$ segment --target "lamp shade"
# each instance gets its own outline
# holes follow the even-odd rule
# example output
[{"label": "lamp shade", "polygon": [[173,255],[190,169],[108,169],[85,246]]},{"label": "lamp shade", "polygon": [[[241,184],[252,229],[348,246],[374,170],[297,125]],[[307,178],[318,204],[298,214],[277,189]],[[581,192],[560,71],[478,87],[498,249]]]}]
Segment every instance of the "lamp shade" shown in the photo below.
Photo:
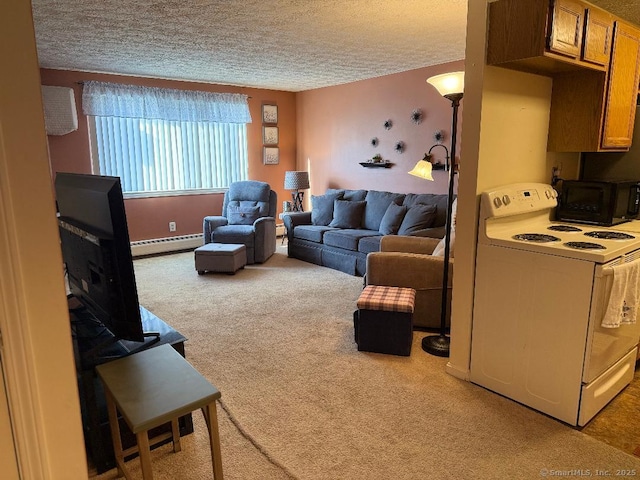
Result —
[{"label": "lamp shade", "polygon": [[441,95],[443,96],[463,93],[464,87],[464,71],[458,71],[460,72],[455,72],[438,75],[428,78],[427,82],[436,88]]},{"label": "lamp shade", "polygon": [[410,174],[414,176],[422,178],[427,180],[434,181],[432,174],[432,165],[430,161],[424,160],[419,160],[412,170],[408,172]]},{"label": "lamp shade", "polygon": [[285,177],[284,188],[288,190],[302,190],[310,188],[308,172],[304,171],[285,171]]}]

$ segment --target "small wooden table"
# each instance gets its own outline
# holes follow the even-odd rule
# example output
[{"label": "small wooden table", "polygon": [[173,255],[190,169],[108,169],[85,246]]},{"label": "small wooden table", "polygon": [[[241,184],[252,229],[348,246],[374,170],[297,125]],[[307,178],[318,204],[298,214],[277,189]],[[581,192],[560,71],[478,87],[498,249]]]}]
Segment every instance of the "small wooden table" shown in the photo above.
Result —
[{"label": "small wooden table", "polygon": [[[201,407],[209,432],[213,469],[215,480],[223,480],[220,444],[216,407],[216,402],[222,394],[199,373],[178,353],[170,345],[162,345],[95,367],[104,386],[118,474],[129,479],[130,475],[124,464],[124,458],[134,453],[139,452],[143,478],[149,480],[153,478],[151,463],[148,430],[171,421],[173,431],[154,439],[154,443],[172,438],[175,453],[181,450],[177,419],[182,416]],[[136,435],[137,445],[123,451],[117,415],[117,410],[121,413],[132,432]]]}]

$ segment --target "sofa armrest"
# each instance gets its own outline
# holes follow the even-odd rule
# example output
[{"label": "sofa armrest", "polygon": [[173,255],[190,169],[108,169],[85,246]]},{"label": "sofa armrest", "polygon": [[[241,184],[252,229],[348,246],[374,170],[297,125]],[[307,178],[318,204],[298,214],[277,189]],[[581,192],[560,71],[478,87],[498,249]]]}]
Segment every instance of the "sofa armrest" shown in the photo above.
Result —
[{"label": "sofa armrest", "polygon": [[[444,257],[436,257],[429,255],[398,252],[372,252],[367,257],[366,281],[368,285],[377,285],[413,288],[418,291],[427,290],[441,290],[444,270]],[[453,260],[449,260],[449,287],[451,286],[453,269]]]},{"label": "sofa armrest", "polygon": [[254,252],[254,259],[256,263],[262,263],[268,259],[276,250],[276,236],[275,217],[261,217],[256,220],[253,225],[255,231]]},{"label": "sofa armrest", "polygon": [[211,243],[212,240],[211,235],[212,233],[217,227],[227,225],[228,221],[226,217],[222,216],[206,216],[203,220],[203,236],[204,244]]},{"label": "sofa armrest", "polygon": [[274,217],[270,217],[266,216],[268,217],[261,217],[255,220],[254,224],[254,228],[265,228],[262,226],[259,225],[261,224],[268,224],[273,223],[275,226],[275,219]]},{"label": "sofa armrest", "polygon": [[309,211],[307,212],[287,212],[283,216],[283,220],[287,234],[288,241],[292,241],[294,229],[296,225],[311,225],[311,212]]},{"label": "sofa armrest", "polygon": [[425,237],[421,237],[398,235],[388,235],[381,238],[380,251],[385,252],[400,252],[430,255],[440,241],[440,239]]}]

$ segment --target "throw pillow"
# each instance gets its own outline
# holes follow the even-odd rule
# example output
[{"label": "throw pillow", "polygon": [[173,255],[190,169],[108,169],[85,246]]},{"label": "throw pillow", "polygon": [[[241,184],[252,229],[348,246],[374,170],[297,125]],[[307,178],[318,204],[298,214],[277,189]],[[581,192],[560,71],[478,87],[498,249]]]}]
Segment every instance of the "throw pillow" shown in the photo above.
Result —
[{"label": "throw pillow", "polygon": [[260,216],[260,207],[258,206],[249,207],[245,206],[237,206],[229,205],[227,215],[228,223],[232,225],[252,225]]},{"label": "throw pillow", "polygon": [[409,235],[416,232],[430,227],[435,221],[437,207],[433,205],[416,204],[409,208],[403,220],[398,231],[398,235]]},{"label": "throw pillow", "polygon": [[397,233],[408,210],[407,206],[402,206],[395,203],[391,203],[382,218],[379,231],[382,235],[391,235]]},{"label": "throw pillow", "polygon": [[[443,257],[445,248],[445,238],[442,238],[433,251],[431,256],[438,256]],[[450,245],[450,257],[453,258],[455,239],[455,230],[452,230],[450,238],[451,238]]]},{"label": "throw pillow", "polygon": [[334,205],[334,201],[342,198],[343,192],[338,191],[336,192],[330,193],[320,196],[311,195],[311,200],[312,207],[311,216],[312,225],[320,225],[325,226],[329,225],[333,218]]},{"label": "throw pillow", "polygon": [[[450,257],[453,257],[455,238],[455,233],[457,217],[457,197],[452,204],[452,222],[450,236],[451,239],[450,244]],[[445,238],[442,238],[432,253],[432,256],[444,256],[445,244]]]},{"label": "throw pillow", "polygon": [[356,229],[361,228],[362,218],[366,203],[365,201],[353,201],[335,200],[334,203],[333,220],[329,223],[329,227]]},{"label": "throw pillow", "polygon": [[382,191],[368,190],[365,200],[367,203],[362,224],[365,229],[379,231],[381,220],[391,202],[392,203],[402,204],[405,195],[401,194]]}]

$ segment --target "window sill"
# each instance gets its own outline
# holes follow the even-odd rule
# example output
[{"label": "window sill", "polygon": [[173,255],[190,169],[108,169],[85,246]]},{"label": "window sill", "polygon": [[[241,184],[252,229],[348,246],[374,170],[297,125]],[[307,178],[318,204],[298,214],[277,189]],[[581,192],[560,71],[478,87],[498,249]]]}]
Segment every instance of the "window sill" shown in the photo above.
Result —
[{"label": "window sill", "polygon": [[148,198],[163,197],[170,197],[194,195],[216,194],[214,193],[222,194],[226,192],[229,188],[216,188],[212,189],[184,190],[162,191],[138,192],[124,192],[123,195],[124,199]]}]

